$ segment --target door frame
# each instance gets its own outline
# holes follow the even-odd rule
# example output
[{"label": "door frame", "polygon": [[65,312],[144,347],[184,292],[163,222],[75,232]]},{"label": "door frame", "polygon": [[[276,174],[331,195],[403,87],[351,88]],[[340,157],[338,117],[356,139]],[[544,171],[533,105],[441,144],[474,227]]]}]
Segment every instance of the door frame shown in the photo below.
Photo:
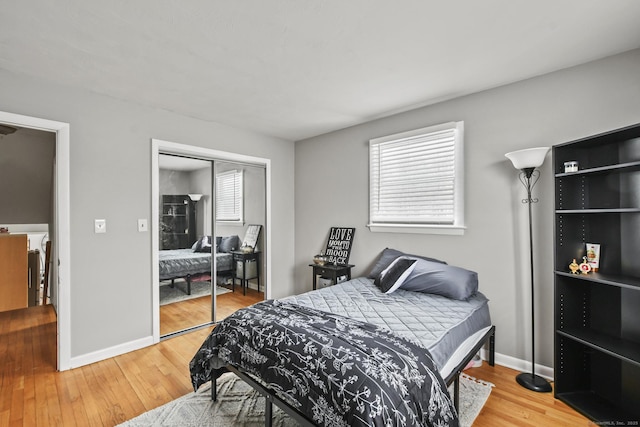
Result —
[{"label": "door frame", "polygon": [[71,281],[70,220],[70,124],[66,123],[0,111],[0,122],[7,125],[33,129],[55,133],[56,137],[55,143],[53,200],[54,198],[52,233],[55,239],[52,243],[51,270],[51,282],[55,284],[55,293],[51,299],[57,314],[57,370],[62,371],[71,369]]},{"label": "door frame", "polygon": [[152,277],[151,283],[152,295],[152,331],[154,344],[160,341],[159,272],[159,195],[159,154],[166,154],[179,155],[212,161],[225,161],[252,164],[265,168],[265,204],[266,208],[264,233],[265,255],[265,299],[271,298],[271,241],[270,237],[271,223],[271,163],[269,159],[189,145],[158,139],[151,139],[151,170],[152,174],[151,181],[151,225],[152,259],[151,263]]}]

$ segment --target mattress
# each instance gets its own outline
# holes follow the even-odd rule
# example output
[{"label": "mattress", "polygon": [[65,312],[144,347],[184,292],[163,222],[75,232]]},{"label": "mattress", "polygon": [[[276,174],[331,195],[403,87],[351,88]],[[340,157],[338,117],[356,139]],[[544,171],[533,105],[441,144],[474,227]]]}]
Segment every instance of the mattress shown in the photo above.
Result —
[{"label": "mattress", "polygon": [[481,332],[490,329],[491,323],[487,298],[479,292],[465,301],[453,300],[442,296],[418,292],[407,291],[400,289],[390,294],[384,294],[373,284],[373,280],[363,277],[359,277],[346,282],[298,295],[284,298],[282,300],[328,312],[338,314],[387,328],[394,332],[418,343],[429,350],[440,373],[446,378],[451,368],[449,361],[463,343],[473,341],[472,336],[477,336],[475,343],[483,336]]},{"label": "mattress", "polygon": [[[211,253],[207,253],[195,252],[191,249],[178,249],[176,250],[163,250],[159,251],[159,274],[160,280],[163,280],[196,274],[207,273],[211,271]],[[219,272],[232,270],[233,259],[232,254],[226,253],[216,253],[216,270]]]}]

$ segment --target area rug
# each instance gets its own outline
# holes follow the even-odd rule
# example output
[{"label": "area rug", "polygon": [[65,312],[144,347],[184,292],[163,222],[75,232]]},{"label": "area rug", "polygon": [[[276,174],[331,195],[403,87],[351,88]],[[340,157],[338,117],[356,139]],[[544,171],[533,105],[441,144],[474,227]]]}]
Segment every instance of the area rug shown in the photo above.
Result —
[{"label": "area rug", "polygon": [[[202,426],[229,427],[233,426],[250,427],[264,426],[264,411],[265,399],[248,385],[233,374],[227,373],[220,377],[218,381],[218,396],[216,402],[211,401],[210,389],[209,385],[204,386],[195,393],[191,393],[158,408],[154,409],[120,425],[122,427],[161,427],[185,426],[189,427]],[[460,407],[459,414],[461,427],[470,427],[490,395],[493,384],[462,374],[460,380]],[[299,425],[274,405],[273,410],[273,427],[293,427]]]},{"label": "area rug", "polygon": [[[192,281],[191,286],[191,295],[186,295],[187,285],[186,281],[176,281],[173,288],[168,285],[170,284],[162,284],[160,287],[160,306],[172,303],[196,298],[208,295],[210,295],[211,281]],[[232,291],[220,286],[216,286],[216,295],[220,295]]]}]

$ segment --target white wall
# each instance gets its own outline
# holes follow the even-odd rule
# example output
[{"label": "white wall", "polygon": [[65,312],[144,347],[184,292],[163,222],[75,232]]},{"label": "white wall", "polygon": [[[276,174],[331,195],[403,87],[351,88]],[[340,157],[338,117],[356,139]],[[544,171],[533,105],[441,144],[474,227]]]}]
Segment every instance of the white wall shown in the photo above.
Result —
[{"label": "white wall", "polygon": [[[137,218],[146,218],[156,221],[151,215],[151,138],[155,138],[214,149],[271,159],[272,170],[273,242],[273,296],[288,295],[292,291],[293,237],[294,210],[293,201],[293,176],[294,148],[292,142],[261,135],[252,132],[181,116],[165,111],[123,102],[107,97],[0,70],[0,110],[70,123],[71,189],[71,357],[75,358],[152,336],[151,269],[151,234],[137,232]],[[107,221],[107,234],[93,234],[93,220],[104,217]]]},{"label": "white wall", "polygon": [[[296,292],[311,290],[311,271],[308,265],[314,255],[324,248],[330,226],[357,227],[351,257],[355,276],[365,274],[380,251],[386,247],[432,256],[479,272],[480,290],[489,297],[493,322],[497,328],[497,353],[530,361],[530,310],[528,271],[528,236],[526,206],[520,202],[526,193],[517,179],[517,172],[503,155],[509,151],[537,146],[549,146],[640,122],[640,49],[595,62],[389,117],[296,143],[295,206],[296,212],[295,243]],[[465,195],[467,229],[464,236],[420,235],[373,233],[366,228],[368,217],[368,139],[440,123],[459,120],[465,121]],[[553,184],[550,154],[541,170],[542,176],[534,192],[541,201],[534,206],[534,219],[537,301],[537,361],[546,366],[553,366]]]}]

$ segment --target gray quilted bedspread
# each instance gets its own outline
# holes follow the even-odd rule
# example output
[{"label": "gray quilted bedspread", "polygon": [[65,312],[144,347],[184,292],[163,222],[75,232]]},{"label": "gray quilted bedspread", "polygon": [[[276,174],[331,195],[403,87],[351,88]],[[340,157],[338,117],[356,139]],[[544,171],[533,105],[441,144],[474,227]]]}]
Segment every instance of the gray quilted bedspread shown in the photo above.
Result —
[{"label": "gray quilted bedspread", "polygon": [[491,325],[487,298],[479,292],[466,301],[453,300],[442,296],[417,292],[398,290],[390,294],[384,294],[373,283],[371,279],[360,277],[353,280],[295,296],[288,297],[280,300],[333,313],[387,328],[396,333],[419,343],[430,351],[438,369],[442,367],[464,339],[476,332]]},{"label": "gray quilted bedspread", "polygon": [[[163,250],[159,252],[159,268],[160,280],[169,279],[179,277],[184,277],[190,274],[199,274],[206,273],[211,271],[211,253],[205,253],[195,252],[191,249],[179,249],[175,250]],[[232,270],[232,255],[228,253],[216,253],[216,268],[218,272],[227,271]]]}]

